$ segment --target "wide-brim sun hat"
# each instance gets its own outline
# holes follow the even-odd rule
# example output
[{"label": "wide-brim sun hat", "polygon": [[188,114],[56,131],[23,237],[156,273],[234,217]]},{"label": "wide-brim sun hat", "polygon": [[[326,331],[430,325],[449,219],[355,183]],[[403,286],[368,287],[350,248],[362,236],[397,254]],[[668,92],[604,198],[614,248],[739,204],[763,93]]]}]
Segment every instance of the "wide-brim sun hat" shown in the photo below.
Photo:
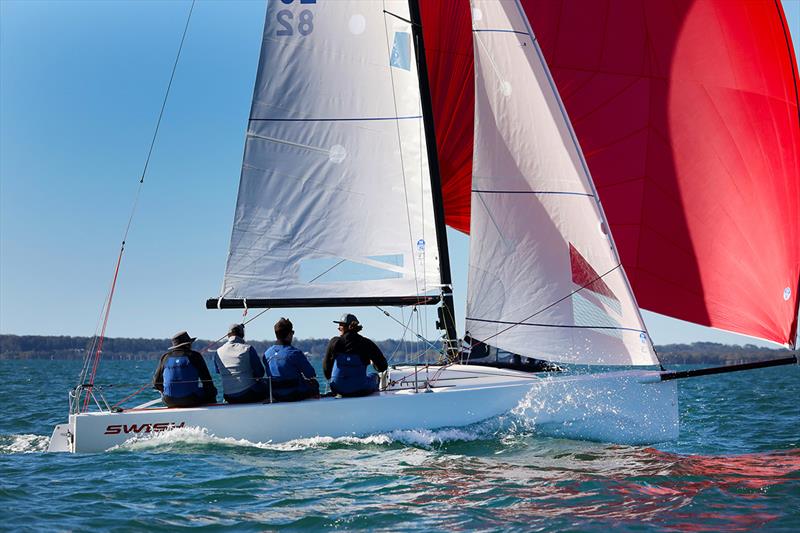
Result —
[{"label": "wide-brim sun hat", "polygon": [[196,337],[190,337],[186,331],[182,331],[175,334],[171,339],[172,345],[170,348],[170,351],[184,346],[191,345],[196,339]]}]

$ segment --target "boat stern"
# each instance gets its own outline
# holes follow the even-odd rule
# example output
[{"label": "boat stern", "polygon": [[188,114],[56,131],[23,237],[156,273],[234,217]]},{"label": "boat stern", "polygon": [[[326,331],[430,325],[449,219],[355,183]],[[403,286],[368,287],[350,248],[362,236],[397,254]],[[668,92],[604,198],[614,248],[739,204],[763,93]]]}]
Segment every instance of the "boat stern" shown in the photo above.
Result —
[{"label": "boat stern", "polygon": [[47,452],[74,452],[73,446],[74,442],[73,436],[74,434],[73,427],[73,421],[71,416],[70,418],[70,422],[56,425],[54,429],[48,445]]}]

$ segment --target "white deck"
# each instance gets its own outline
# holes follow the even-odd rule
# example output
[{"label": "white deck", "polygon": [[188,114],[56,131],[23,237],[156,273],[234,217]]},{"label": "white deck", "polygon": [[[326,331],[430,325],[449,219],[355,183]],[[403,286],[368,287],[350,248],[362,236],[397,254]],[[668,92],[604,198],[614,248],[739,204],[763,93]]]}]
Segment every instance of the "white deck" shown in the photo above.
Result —
[{"label": "white deck", "polygon": [[[143,437],[175,427],[202,427],[215,436],[276,443],[317,436],[366,435],[404,429],[458,427],[506,414],[520,417],[542,434],[632,444],[650,443],[676,439],[678,432],[677,390],[675,381],[661,382],[656,371],[633,371],[585,375],[545,375],[476,366],[453,365],[448,367],[420,367],[415,386],[414,367],[399,367],[391,371],[391,379],[398,382],[389,390],[363,398],[326,398],[286,403],[216,405],[192,408],[171,408],[161,407],[126,410],[120,413],[92,412],[70,416],[68,424],[57,425],[48,451],[102,452],[135,437]],[[433,386],[428,389],[424,385],[429,378]]]}]

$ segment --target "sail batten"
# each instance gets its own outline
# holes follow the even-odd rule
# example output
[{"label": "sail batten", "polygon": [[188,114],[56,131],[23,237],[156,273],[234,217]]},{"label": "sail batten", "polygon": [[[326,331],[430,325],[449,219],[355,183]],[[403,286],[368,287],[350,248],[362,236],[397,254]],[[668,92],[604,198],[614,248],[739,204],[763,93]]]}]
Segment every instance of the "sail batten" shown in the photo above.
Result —
[{"label": "sail batten", "polygon": [[248,120],[255,122],[341,122],[364,121],[385,121],[422,119],[422,115],[414,115],[412,116],[398,116],[376,117],[340,117],[318,118],[291,118],[287,117],[251,118]]},{"label": "sail batten", "polygon": [[519,5],[513,1],[477,1],[472,2],[476,96],[472,195],[471,238],[466,330],[470,338],[515,354],[554,361],[601,365],[616,364],[651,365],[658,362],[616,253],[582,153],[531,30]]},{"label": "sail batten", "polygon": [[[542,328],[551,328],[556,329],[560,328],[569,329],[598,330],[603,330],[626,331],[647,334],[646,330],[642,329],[629,328],[614,326],[586,325],[566,324],[533,323],[525,321],[516,322],[504,320],[494,320],[485,318],[467,317],[468,320],[473,321],[489,323],[512,326],[528,326]],[[481,340],[487,344],[492,344],[491,337]]]}]

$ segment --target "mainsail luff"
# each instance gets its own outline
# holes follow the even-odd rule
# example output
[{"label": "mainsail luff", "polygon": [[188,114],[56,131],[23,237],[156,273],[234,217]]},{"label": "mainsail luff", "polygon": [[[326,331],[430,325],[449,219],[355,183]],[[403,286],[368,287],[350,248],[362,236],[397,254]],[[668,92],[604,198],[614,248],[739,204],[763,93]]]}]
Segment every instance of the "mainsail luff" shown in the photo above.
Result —
[{"label": "mainsail luff", "polygon": [[394,0],[381,3],[349,0],[323,3],[269,2],[267,9],[263,44],[251,111],[230,250],[221,297],[207,301],[207,306],[253,307],[255,303],[316,299],[350,301],[430,302],[441,290],[437,237],[420,103],[420,96],[406,1]]},{"label": "mainsail luff", "polygon": [[429,83],[427,62],[425,53],[424,36],[421,25],[421,18],[419,0],[409,0],[409,9],[412,33],[415,40],[415,58],[417,66],[423,121],[425,132],[427,159],[431,185],[436,234],[439,256],[440,277],[442,284],[442,305],[437,327],[445,331],[445,354],[449,360],[454,360],[458,355],[458,337],[455,322],[456,317],[453,296],[450,262],[438,156],[433,113]]},{"label": "mainsail luff", "polygon": [[467,331],[472,338],[517,354],[549,360],[589,364],[619,364],[652,365],[658,362],[607,230],[606,222],[581,152],[520,4],[513,1],[476,1],[472,3],[476,83],[475,151],[473,166],[473,201],[467,311]]}]

